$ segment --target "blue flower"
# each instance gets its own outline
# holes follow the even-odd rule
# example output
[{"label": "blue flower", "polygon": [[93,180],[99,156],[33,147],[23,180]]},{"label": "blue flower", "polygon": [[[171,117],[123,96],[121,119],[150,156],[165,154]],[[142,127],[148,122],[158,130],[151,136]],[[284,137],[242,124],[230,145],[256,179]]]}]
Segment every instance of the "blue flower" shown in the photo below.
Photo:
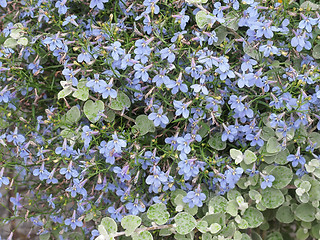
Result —
[{"label": "blue flower", "polygon": [[4,169],[3,167],[0,172],[0,186],[1,188],[2,184],[7,185],[9,184],[9,179],[7,177],[3,177]]},{"label": "blue flower", "polygon": [[169,120],[167,116],[165,115],[167,114],[163,114],[163,109],[161,106],[158,111],[158,113],[152,112],[154,113],[149,114],[148,119],[153,121],[155,126],[156,126],[156,127],[160,125],[160,124],[165,125],[169,123]]},{"label": "blue flower", "polygon": [[165,83],[167,88],[173,89],[171,91],[172,94],[177,94],[179,90],[182,92],[186,93],[188,90],[187,84],[183,83],[182,77],[182,73],[181,71],[177,79],[176,80],[176,81],[171,80],[166,83]]},{"label": "blue flower", "polygon": [[107,148],[112,149],[113,149],[118,153],[122,152],[121,148],[123,148],[127,146],[127,145],[126,141],[121,138],[119,138],[116,132],[112,135],[113,140],[109,141],[107,144]]},{"label": "blue flower", "polygon": [[189,204],[189,208],[193,208],[195,206],[201,207],[203,206],[203,202],[206,198],[206,196],[205,194],[201,192],[200,185],[198,185],[197,189],[194,191],[189,191],[185,197],[183,198],[183,202],[187,203]]},{"label": "blue flower", "polygon": [[103,10],[104,8],[104,4],[102,3],[106,3],[110,0],[91,0],[90,4],[90,8],[94,8],[96,5],[98,9]]},{"label": "blue flower", "polygon": [[266,175],[268,176],[263,176],[263,180],[264,179],[262,183],[261,184],[261,188],[264,189],[268,187],[270,187],[268,188],[272,187],[272,183],[275,179],[276,178],[272,175]]},{"label": "blue flower", "polygon": [[44,166],[44,162],[43,162],[40,168],[41,169],[36,169],[33,171],[33,175],[35,176],[39,176],[39,178],[41,181],[46,179],[48,178],[50,173],[46,170]]},{"label": "blue flower", "polygon": [[0,0],[0,5],[3,9],[4,8],[8,5],[7,4],[6,0]]},{"label": "blue flower", "polygon": [[299,23],[299,27],[300,29],[304,29],[308,31],[306,32],[312,32],[312,26],[316,25],[317,23],[317,19],[314,19],[310,17],[306,17],[305,15],[301,13],[301,15],[303,19]]},{"label": "blue flower", "polygon": [[73,214],[71,218],[67,218],[64,222],[65,224],[69,226],[70,224],[70,226],[74,231],[76,228],[77,227],[81,227],[83,226],[83,222],[78,219],[76,219],[76,212],[74,209]]},{"label": "blue flower", "polygon": [[25,140],[25,138],[22,134],[18,134],[18,129],[16,126],[15,129],[12,133],[12,130],[6,137],[8,142],[13,142],[14,145],[22,144]]},{"label": "blue flower", "polygon": [[303,167],[306,162],[305,158],[300,154],[300,147],[298,147],[297,152],[294,156],[293,154],[288,155],[287,160],[288,162],[292,162],[292,166],[295,167],[300,163]]},{"label": "blue flower", "polygon": [[163,49],[160,51],[162,61],[163,60],[167,58],[169,63],[173,63],[175,59],[175,56],[174,51],[176,50],[175,45],[176,44],[172,44],[168,49],[168,47]]},{"label": "blue flower", "polygon": [[67,5],[65,5],[67,1],[68,0],[64,0],[60,1],[60,0],[56,2],[55,7],[58,8],[58,12],[61,16],[61,14],[65,14],[67,11],[68,7],[65,6]]},{"label": "blue flower", "polygon": [[68,181],[71,177],[75,178],[79,176],[79,172],[78,174],[77,170],[74,169],[72,165],[72,161],[71,160],[67,168],[61,168],[60,170],[60,174],[65,175],[65,177]]},{"label": "blue flower", "polygon": [[268,41],[266,45],[262,45],[259,47],[259,51],[264,53],[264,57],[269,57],[271,55],[278,54],[279,52],[278,48],[274,46],[273,45],[273,41]]},{"label": "blue flower", "polygon": [[174,100],[173,102],[174,108],[175,106],[176,111],[175,115],[178,116],[182,114],[182,115],[184,118],[188,118],[189,114],[190,113],[188,109],[187,109],[191,102],[192,101],[190,101],[186,103],[184,103],[181,101]]},{"label": "blue flower", "polygon": [[191,150],[190,144],[193,140],[191,134],[187,133],[184,137],[178,137],[177,140],[178,147],[177,145],[177,150],[182,152],[186,154],[189,154]]}]

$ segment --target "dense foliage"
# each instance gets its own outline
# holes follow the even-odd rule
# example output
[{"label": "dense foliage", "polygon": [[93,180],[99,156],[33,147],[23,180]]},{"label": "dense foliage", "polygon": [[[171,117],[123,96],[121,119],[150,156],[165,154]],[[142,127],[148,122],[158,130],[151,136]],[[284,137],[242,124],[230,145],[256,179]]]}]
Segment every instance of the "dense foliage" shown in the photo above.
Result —
[{"label": "dense foliage", "polygon": [[32,0],[14,1],[0,0],[1,11],[0,90],[0,163],[1,211],[8,212],[8,217],[2,218],[1,226],[13,226],[8,233],[0,231],[1,236],[13,240],[21,222],[31,222],[33,226],[27,236],[33,239],[135,239],[237,239],[320,239],[320,87],[319,63],[320,55],[320,5],[311,1],[269,0],[88,0]]}]

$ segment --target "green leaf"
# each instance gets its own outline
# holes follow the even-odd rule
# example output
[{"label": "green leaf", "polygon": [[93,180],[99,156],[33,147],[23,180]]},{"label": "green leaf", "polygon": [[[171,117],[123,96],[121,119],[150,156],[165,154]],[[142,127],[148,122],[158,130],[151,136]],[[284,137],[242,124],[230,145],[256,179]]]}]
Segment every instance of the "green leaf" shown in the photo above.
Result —
[{"label": "green leaf", "polygon": [[50,236],[50,233],[44,233],[46,234],[41,234],[39,237],[40,240],[49,240]]},{"label": "green leaf", "polygon": [[128,216],[124,216],[121,221],[121,225],[125,230],[125,234],[126,236],[130,236],[141,224],[141,218],[137,216],[133,215],[126,215]]},{"label": "green leaf", "polygon": [[316,210],[311,204],[307,203],[301,203],[303,204],[299,204],[297,208],[296,208],[294,212],[296,217],[297,217],[303,221],[306,222],[312,222],[315,218]]},{"label": "green leaf", "polygon": [[209,15],[206,12],[201,10],[202,11],[198,11],[195,18],[196,18],[196,22],[199,28],[204,28],[209,22],[207,16]]},{"label": "green leaf", "polygon": [[224,150],[226,147],[226,142],[222,141],[221,139],[222,133],[218,132],[216,133],[209,139],[208,143],[213,149],[218,150]]},{"label": "green leaf", "polygon": [[238,25],[239,19],[240,19],[238,13],[234,11],[231,11],[225,15],[224,18],[225,22],[224,23],[220,23],[224,26],[234,30],[235,31],[237,31],[239,27]]},{"label": "green leaf", "polygon": [[279,222],[288,224],[289,223],[293,222],[294,220],[294,215],[289,206],[282,206],[277,210],[276,217],[276,218]]},{"label": "green leaf", "polygon": [[77,87],[77,89],[72,95],[73,97],[83,101],[86,101],[89,97],[89,88],[85,86],[80,87],[80,82]]},{"label": "green leaf", "polygon": [[3,45],[4,47],[9,48],[15,48],[17,44],[17,41],[16,40],[12,38],[8,38],[8,40],[7,38]]},{"label": "green leaf", "polygon": [[226,209],[228,201],[222,196],[215,196],[210,200],[208,205],[209,207],[209,213],[222,213],[226,212]]},{"label": "green leaf", "polygon": [[254,59],[259,60],[259,54],[258,50],[254,48],[255,47],[248,44],[247,43],[244,47],[244,49],[243,49],[245,53]]},{"label": "green leaf", "polygon": [[175,217],[176,231],[180,234],[184,235],[189,233],[196,227],[197,223],[193,216],[188,213],[182,212],[183,213],[178,213]]},{"label": "green leaf", "polygon": [[300,5],[300,9],[301,8],[305,10],[309,9],[312,10],[316,10],[320,9],[320,5],[314,3],[310,1],[306,1],[304,2]]},{"label": "green leaf", "polygon": [[202,240],[212,240],[212,235],[209,233],[203,233],[202,236]]},{"label": "green leaf", "polygon": [[17,44],[19,44],[25,46],[28,44],[28,39],[25,37],[21,37],[23,38],[19,38],[17,42]]},{"label": "green leaf", "polygon": [[288,149],[284,149],[286,150],[280,151],[276,156],[275,154],[274,159],[275,163],[282,165],[284,165],[288,163],[287,158],[288,155],[290,154]]},{"label": "green leaf", "polygon": [[313,226],[312,225],[311,232],[311,236],[317,239],[320,239],[320,225],[319,223],[317,224]]},{"label": "green leaf", "polygon": [[317,143],[315,147],[315,149],[316,149],[320,148],[320,134],[316,132],[312,132],[312,134],[311,132],[309,136],[310,140],[314,143]]},{"label": "green leaf", "polygon": [[72,94],[72,91],[70,87],[67,87],[65,88],[58,93],[58,99],[64,98],[70,94],[71,92]]},{"label": "green leaf", "polygon": [[280,232],[274,232],[270,234],[269,234],[266,239],[269,240],[283,240],[283,238]]},{"label": "green leaf", "polygon": [[106,122],[113,122],[115,118],[115,112],[111,109],[107,107],[106,108],[104,114],[108,117],[104,119]]},{"label": "green leaf", "polygon": [[210,225],[209,229],[212,234],[215,234],[219,232],[222,228],[218,223],[214,223]]},{"label": "green leaf", "polygon": [[276,188],[277,189],[281,189],[287,186],[291,181],[293,177],[293,174],[291,169],[287,167],[281,166],[276,166],[271,170],[269,174],[273,175],[275,178],[274,182],[272,183],[272,187]]},{"label": "green leaf", "polygon": [[255,228],[261,225],[264,220],[264,216],[263,215],[260,211],[255,208],[251,207],[247,208],[249,209],[246,209],[242,217],[243,219],[247,221],[249,229],[250,228]]},{"label": "green leaf", "polygon": [[305,230],[304,228],[300,227],[296,233],[296,239],[299,240],[304,240],[308,238],[309,237],[309,233],[307,229]]},{"label": "green leaf", "polygon": [[266,147],[267,152],[270,153],[277,153],[281,151],[281,147],[279,143],[275,137],[271,137],[268,141]]},{"label": "green leaf", "polygon": [[261,201],[262,197],[262,195],[257,191],[252,189],[252,190],[249,191],[249,195],[251,199],[256,201],[257,203]]},{"label": "green leaf", "polygon": [[10,37],[14,39],[18,39],[23,36],[23,30],[18,28],[14,28],[16,29],[12,29],[10,33]]},{"label": "green leaf", "polygon": [[164,229],[160,229],[159,234],[159,236],[170,236],[173,232],[169,230],[171,229],[166,228]]},{"label": "green leaf", "polygon": [[230,215],[235,217],[237,215],[238,211],[238,202],[237,204],[236,200],[232,200],[227,203],[226,212],[230,214]]},{"label": "green leaf", "polygon": [[239,229],[247,229],[249,227],[248,222],[244,219],[240,219],[240,222],[238,224]]},{"label": "green leaf", "polygon": [[129,97],[124,93],[122,92],[118,92],[117,97],[116,99],[111,99],[109,106],[110,108],[114,110],[118,110],[120,111],[124,109],[125,108],[129,108],[131,105],[131,101]]},{"label": "green leaf", "polygon": [[238,198],[236,197],[240,197],[242,196],[241,193],[236,190],[232,189],[231,190],[227,192],[227,196],[228,200],[235,200]]},{"label": "green leaf", "polygon": [[144,231],[140,233],[135,240],[153,240],[153,238],[152,234],[148,231]]},{"label": "green leaf", "polygon": [[276,208],[280,206],[284,203],[284,196],[282,192],[280,190],[272,188],[265,188],[267,189],[263,189],[261,195],[262,193],[262,198],[261,203],[267,208],[272,209]]},{"label": "green leaf", "polygon": [[170,215],[168,211],[166,209],[166,205],[162,203],[156,203],[158,204],[151,205],[148,210],[147,213],[148,218],[155,221],[158,225],[162,225],[166,223],[169,219]]},{"label": "green leaf", "polygon": [[80,114],[81,116],[79,108],[77,106],[73,106],[66,114],[66,120],[68,124],[72,124],[78,122],[80,119]]},{"label": "green leaf", "polygon": [[236,164],[239,164],[244,158],[244,157],[241,151],[236,149],[230,149],[230,155],[232,159],[234,159]]},{"label": "green leaf", "polygon": [[201,233],[205,233],[207,232],[208,224],[206,221],[202,220],[198,222],[196,228],[197,226],[197,228]]},{"label": "green leaf", "polygon": [[83,109],[84,113],[88,119],[90,121],[93,123],[97,122],[100,118],[99,113],[104,111],[104,104],[101,100],[97,100],[96,102],[91,101],[93,100],[88,100],[84,105]]},{"label": "green leaf", "polygon": [[155,131],[155,127],[153,121],[149,120],[147,115],[139,115],[136,119],[136,126],[137,126],[140,133],[140,135],[144,135],[148,133],[149,132],[153,132]]},{"label": "green leaf", "polygon": [[216,36],[218,37],[218,41],[214,43],[215,46],[219,46],[221,43],[225,41],[227,34],[228,36],[228,32],[227,28],[224,27],[224,26],[220,26],[216,28],[215,27]]},{"label": "green leaf", "polygon": [[244,152],[244,161],[246,164],[250,164],[256,161],[257,157],[256,157],[255,153],[251,152],[253,151],[247,150]]},{"label": "green leaf", "polygon": [[223,228],[221,232],[218,234],[225,237],[226,238],[231,238],[234,234],[236,230],[236,226],[235,226],[234,222],[229,222],[227,226]]},{"label": "green leaf", "polygon": [[105,229],[106,231],[111,234],[112,233],[116,233],[117,231],[117,226],[116,222],[111,218],[109,217],[105,217],[101,220],[101,224]]}]

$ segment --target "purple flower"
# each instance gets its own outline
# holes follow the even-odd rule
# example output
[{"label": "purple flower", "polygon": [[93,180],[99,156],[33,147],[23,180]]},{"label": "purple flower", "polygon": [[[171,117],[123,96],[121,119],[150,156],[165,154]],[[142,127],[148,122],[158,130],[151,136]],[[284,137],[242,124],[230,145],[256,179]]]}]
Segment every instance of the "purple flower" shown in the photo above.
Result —
[{"label": "purple flower", "polygon": [[182,115],[184,118],[188,118],[189,114],[189,110],[187,109],[191,102],[192,101],[185,103],[184,103],[181,101],[174,100],[173,102],[174,108],[175,106],[176,111],[175,115],[178,116],[182,114]]}]

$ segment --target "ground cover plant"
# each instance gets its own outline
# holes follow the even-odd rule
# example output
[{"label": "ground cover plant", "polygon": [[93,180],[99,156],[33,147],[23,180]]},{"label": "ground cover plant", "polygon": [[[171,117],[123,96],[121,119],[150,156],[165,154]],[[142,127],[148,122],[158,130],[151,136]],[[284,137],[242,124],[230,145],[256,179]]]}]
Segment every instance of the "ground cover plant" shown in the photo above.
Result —
[{"label": "ground cover plant", "polygon": [[317,1],[267,0],[87,0],[63,0],[59,1],[37,0],[10,1],[0,0],[1,11],[0,90],[0,196],[1,212],[8,214],[0,219],[1,239],[17,239],[20,225],[26,222],[33,224],[24,237],[34,239],[132,239],[137,240],[148,239],[269,239],[320,239],[320,132],[320,77],[319,73],[320,45],[320,6]]}]

